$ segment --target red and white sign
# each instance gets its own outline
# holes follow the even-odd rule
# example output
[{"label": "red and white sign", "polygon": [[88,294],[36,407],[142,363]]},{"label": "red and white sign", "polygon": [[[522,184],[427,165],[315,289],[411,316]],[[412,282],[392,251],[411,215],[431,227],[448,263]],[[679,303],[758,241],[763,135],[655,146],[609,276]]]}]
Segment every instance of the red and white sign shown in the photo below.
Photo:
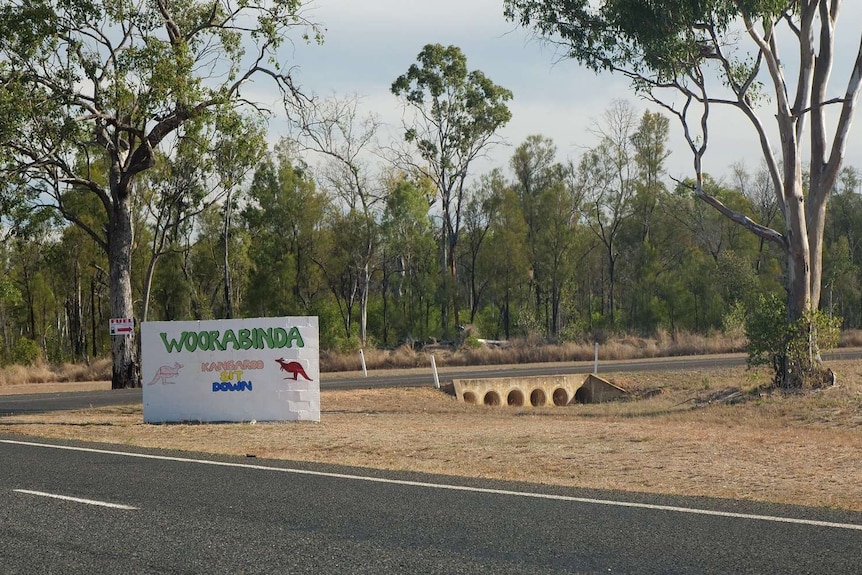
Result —
[{"label": "red and white sign", "polygon": [[110,318],[110,336],[121,335],[132,335],[134,328],[134,318]]}]

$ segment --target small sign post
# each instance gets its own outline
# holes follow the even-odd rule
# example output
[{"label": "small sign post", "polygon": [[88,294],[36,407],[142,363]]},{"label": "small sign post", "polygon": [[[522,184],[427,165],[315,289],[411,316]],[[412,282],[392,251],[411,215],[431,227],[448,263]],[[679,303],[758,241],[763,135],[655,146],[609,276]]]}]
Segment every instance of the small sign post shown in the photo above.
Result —
[{"label": "small sign post", "polygon": [[110,318],[110,336],[127,336],[132,334],[134,329],[134,318]]}]

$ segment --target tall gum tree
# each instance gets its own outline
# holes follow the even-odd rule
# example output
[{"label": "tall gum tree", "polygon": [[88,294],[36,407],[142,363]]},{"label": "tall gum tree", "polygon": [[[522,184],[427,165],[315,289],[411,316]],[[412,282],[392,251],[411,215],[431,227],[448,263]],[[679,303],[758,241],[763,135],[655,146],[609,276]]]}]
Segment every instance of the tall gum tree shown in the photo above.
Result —
[{"label": "tall gum tree", "polygon": [[[504,0],[504,14],[561,48],[565,55],[597,72],[608,72],[629,78],[635,91],[669,111],[680,121],[693,157],[696,195],[730,219],[782,249],[786,260],[789,323],[802,321],[818,308],[821,296],[823,239],[828,198],[841,170],[862,79],[862,43],[842,84],[832,88],[840,0],[555,0]],[[717,106],[736,108],[747,121],[760,146],[785,223],[784,229],[774,229],[728,207],[703,189],[703,159],[710,140],[711,112]],[[816,367],[820,362],[816,334],[808,338],[807,355]],[[787,369],[778,383],[786,386],[799,384]],[[802,178],[807,150],[809,169],[807,191]],[[771,129],[764,119],[770,114],[776,121]],[[769,95],[773,109],[762,107]],[[778,134],[778,145],[773,144],[773,135]]]},{"label": "tall gum tree", "polygon": [[444,297],[441,309],[441,322],[444,333],[449,329],[448,308],[452,305],[455,324],[459,322],[458,314],[456,250],[460,233],[462,210],[465,199],[465,187],[471,164],[496,142],[496,132],[512,119],[507,103],[512,97],[511,91],[495,84],[481,70],[468,71],[466,57],[458,47],[428,44],[420,52],[415,63],[392,83],[391,92],[402,100],[404,107],[416,113],[405,121],[405,139],[418,153],[420,160],[416,160],[411,151],[400,154],[398,161],[408,172],[420,174],[433,182],[439,194],[441,215],[441,263],[449,275],[442,278]]},{"label": "tall gum tree", "polygon": [[[44,202],[59,210],[64,218],[84,228],[108,253],[111,317],[134,317],[131,274],[134,231],[132,212],[137,176],[155,165],[157,152],[188,122],[211,123],[225,113],[247,108],[252,113],[266,111],[240,94],[251,79],[260,77],[272,80],[289,108],[303,100],[286,67],[279,59],[279,48],[291,35],[320,40],[317,28],[301,16],[301,0],[10,0],[0,7],[0,177],[4,181],[0,193],[36,205]],[[140,385],[136,343],[133,336],[113,338],[113,389]],[[63,193],[71,188],[82,194],[95,194],[104,208],[105,226],[90,227],[62,204]],[[96,159],[108,165],[108,184],[103,184],[90,170]]]}]

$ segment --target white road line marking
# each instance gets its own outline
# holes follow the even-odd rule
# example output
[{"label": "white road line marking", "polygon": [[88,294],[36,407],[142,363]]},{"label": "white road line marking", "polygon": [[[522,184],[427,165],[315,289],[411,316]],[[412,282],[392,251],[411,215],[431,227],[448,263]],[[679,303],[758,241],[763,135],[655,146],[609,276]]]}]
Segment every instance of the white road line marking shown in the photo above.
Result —
[{"label": "white road line marking", "polygon": [[267,471],[385,484],[456,491],[560,501],[596,505],[664,511],[689,514],[804,525],[862,531],[862,524],[831,522],[788,517],[730,512],[694,508],[578,497],[562,495],[471,487],[467,486],[382,478],[350,474],[346,474],[238,463],[117,451],[0,439],[0,443],[102,454],[185,463]]},{"label": "white road line marking", "polygon": [[44,492],[21,489],[14,489],[15,492],[57,499],[91,505],[100,506],[124,510],[137,510],[137,507],[94,500],[74,497]]}]

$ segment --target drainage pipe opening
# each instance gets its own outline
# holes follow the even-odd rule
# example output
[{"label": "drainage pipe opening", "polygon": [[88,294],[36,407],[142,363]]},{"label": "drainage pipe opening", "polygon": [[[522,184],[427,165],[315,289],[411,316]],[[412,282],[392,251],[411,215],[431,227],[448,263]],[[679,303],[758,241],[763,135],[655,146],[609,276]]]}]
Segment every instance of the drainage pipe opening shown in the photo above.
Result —
[{"label": "drainage pipe opening", "polygon": [[524,393],[519,389],[514,389],[508,393],[507,398],[507,403],[509,406],[518,407],[523,406],[525,401]]},{"label": "drainage pipe opening", "polygon": [[531,392],[530,397],[530,401],[532,406],[537,407],[543,406],[547,403],[547,398],[545,392],[541,389],[536,389]]},{"label": "drainage pipe opening", "polygon": [[554,405],[559,406],[566,406],[569,402],[569,396],[567,391],[563,388],[558,388],[554,390],[552,397]]},{"label": "drainage pipe opening", "polygon": [[463,402],[470,404],[475,404],[479,401],[475,393],[471,391],[463,392]]},{"label": "drainage pipe opening", "polygon": [[497,406],[501,405],[501,398],[499,394],[495,391],[490,391],[485,394],[483,401],[485,405],[493,406]]}]

